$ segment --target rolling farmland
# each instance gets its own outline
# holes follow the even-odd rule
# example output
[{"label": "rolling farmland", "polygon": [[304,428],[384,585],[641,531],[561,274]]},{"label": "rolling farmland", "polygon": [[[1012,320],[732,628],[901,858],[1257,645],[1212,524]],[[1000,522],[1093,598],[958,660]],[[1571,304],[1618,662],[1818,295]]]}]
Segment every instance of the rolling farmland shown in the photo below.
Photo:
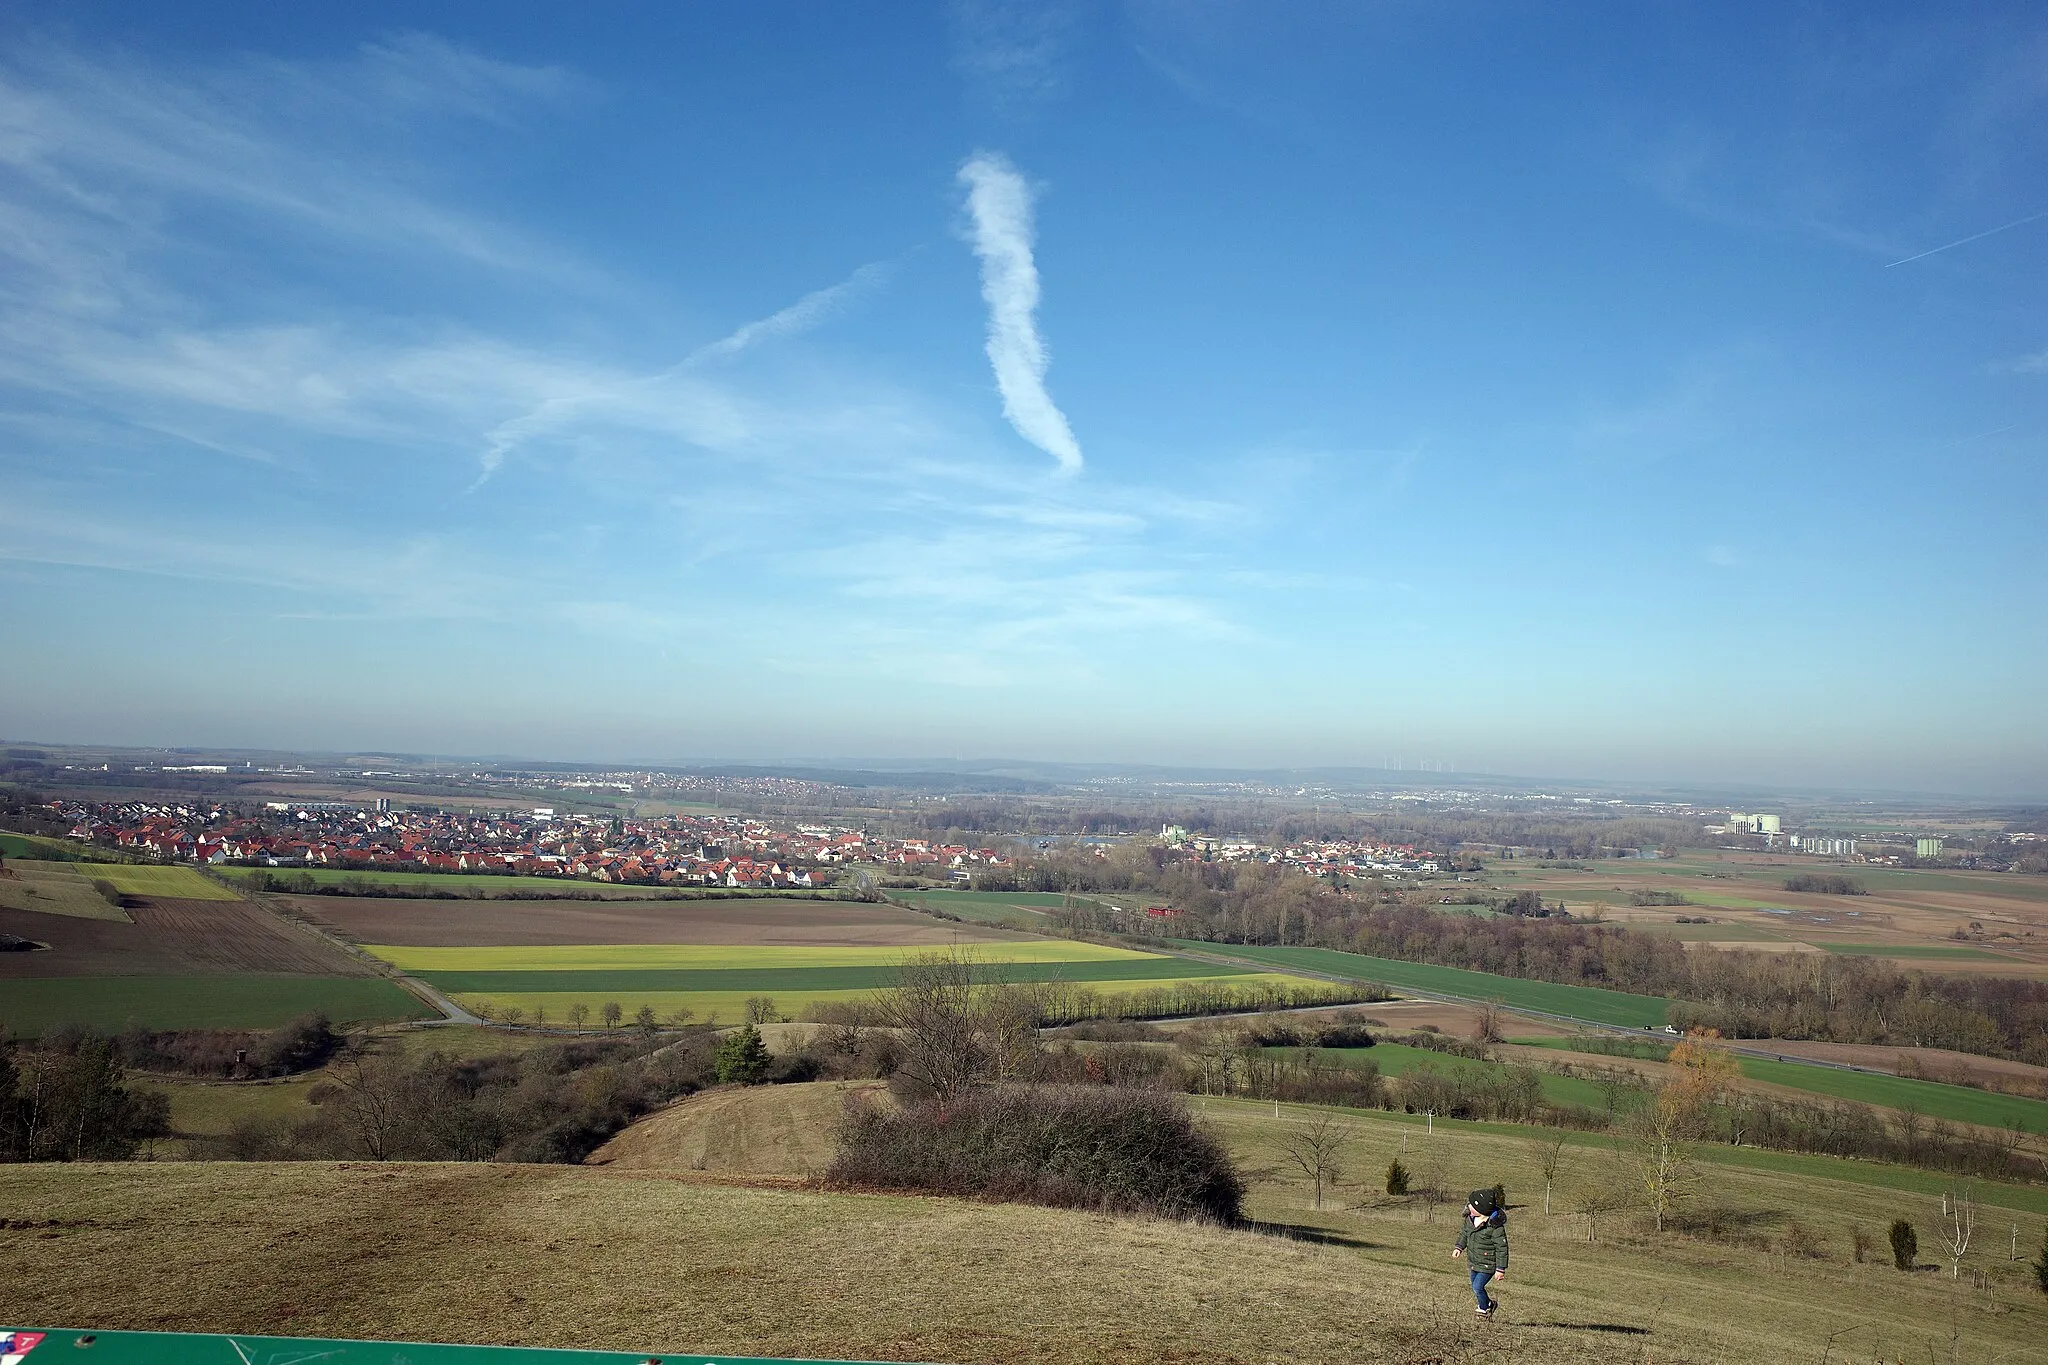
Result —
[{"label": "rolling farmland", "polygon": [[[896,947],[650,944],[466,947],[412,947],[370,944],[365,949],[473,1008],[542,1010],[559,1020],[577,1003],[595,1013],[608,1001],[634,1011],[643,1003],[662,1016],[684,1008],[698,1016],[736,1017],[751,997],[770,996],[781,1013],[794,1014],[819,1003],[854,1003],[895,985],[908,952]],[[981,960],[980,976],[1003,983],[1066,983],[1108,996],[1217,987],[1260,992],[1310,987],[1313,983],[1279,972],[1204,963],[1092,944],[1043,939],[970,945]]]},{"label": "rolling farmland", "polygon": [[1285,969],[1292,968],[1481,1001],[1487,1001],[1629,1028],[1660,1028],[1668,1019],[1668,1002],[1662,998],[1498,976],[1483,972],[1407,962],[1317,948],[1249,946],[1174,939],[1175,947]]}]

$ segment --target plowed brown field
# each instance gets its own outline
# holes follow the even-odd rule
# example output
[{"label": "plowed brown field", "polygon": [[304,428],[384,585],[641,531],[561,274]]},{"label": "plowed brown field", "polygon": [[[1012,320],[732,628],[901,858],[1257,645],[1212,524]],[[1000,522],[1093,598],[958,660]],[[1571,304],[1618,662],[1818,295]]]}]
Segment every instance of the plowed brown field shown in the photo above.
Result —
[{"label": "plowed brown field", "polygon": [[343,976],[373,976],[374,969],[309,932],[287,924],[261,906],[241,901],[194,901],[150,898],[131,900],[128,923],[0,909],[0,930],[51,945],[49,951],[0,954],[0,980],[92,976],[167,976],[240,972]]}]

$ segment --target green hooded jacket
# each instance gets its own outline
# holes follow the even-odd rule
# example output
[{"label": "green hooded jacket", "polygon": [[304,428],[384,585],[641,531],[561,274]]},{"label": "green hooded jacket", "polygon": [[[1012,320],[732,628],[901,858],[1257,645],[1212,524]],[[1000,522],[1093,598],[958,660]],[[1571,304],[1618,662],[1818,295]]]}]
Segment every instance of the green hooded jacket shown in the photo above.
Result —
[{"label": "green hooded jacket", "polygon": [[1470,1270],[1475,1273],[1491,1273],[1508,1269],[1509,1247],[1504,1218],[1491,1219],[1476,1226],[1470,1217],[1464,1217],[1454,1246],[1465,1253]]}]

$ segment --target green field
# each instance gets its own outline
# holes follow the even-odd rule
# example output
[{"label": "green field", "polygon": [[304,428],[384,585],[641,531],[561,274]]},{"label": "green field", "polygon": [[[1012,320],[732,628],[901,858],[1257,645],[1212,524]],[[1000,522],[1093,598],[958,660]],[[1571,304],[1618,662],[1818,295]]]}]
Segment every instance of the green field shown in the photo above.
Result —
[{"label": "green field", "polygon": [[1998,1094],[1994,1092],[1915,1079],[1741,1056],[1738,1061],[1742,1074],[1752,1080],[1790,1087],[1817,1094],[1876,1106],[1913,1109],[1929,1117],[1999,1128],[2022,1122],[2030,1133],[2048,1132],[2048,1102]]},{"label": "green field", "polygon": [[64,1022],[115,1031],[134,1023],[157,1029],[273,1028],[311,1011],[322,1011],[337,1023],[433,1018],[436,1013],[398,985],[380,978],[307,976],[278,974],[224,974],[165,977],[137,976],[10,979],[0,989],[0,1030],[27,1037]]},{"label": "green field", "polygon": [[533,895],[597,896],[608,899],[643,899],[681,894],[692,899],[814,899],[831,897],[834,892],[796,889],[773,891],[716,888],[613,884],[580,878],[474,873],[425,873],[373,869],[221,867],[217,872],[229,880],[246,882],[262,874],[272,878],[310,876],[317,888],[355,883],[429,893],[449,893],[459,896],[487,896],[512,891]]},{"label": "green field", "polygon": [[[1736,1061],[1743,1077],[1816,1095],[1889,1108],[1912,1108],[1928,1117],[1993,1127],[2008,1127],[2017,1120],[2033,1133],[2048,1131],[2048,1102],[2000,1094],[1971,1087],[1803,1063],[1737,1055]],[[1563,1038],[1519,1039],[1521,1045],[1557,1050],[1601,1051],[1660,1062],[1668,1059],[1670,1046],[1644,1040]],[[1750,1044],[1768,1048],[1768,1039]]]},{"label": "green field", "polygon": [[82,859],[82,852],[79,846],[65,841],[47,837],[0,831],[0,856],[9,859],[29,859],[70,861]]},{"label": "green field", "polygon": [[[1432,1069],[1446,1075],[1487,1073],[1504,1069],[1500,1063],[1457,1056],[1402,1044],[1380,1043],[1371,1048],[1317,1049],[1318,1055],[1325,1061],[1350,1066],[1372,1063],[1384,1077],[1397,1077],[1419,1069]],[[1543,1095],[1551,1104],[1598,1110],[1606,1105],[1605,1092],[1593,1082],[1581,1078],[1538,1073]],[[1266,1050],[1297,1056],[1306,1050],[1295,1048],[1274,1048]]]},{"label": "green field", "polygon": [[1660,997],[1643,996],[1595,988],[1524,980],[1468,970],[1393,960],[1318,948],[1249,946],[1171,939],[1175,947],[1287,969],[1293,968],[1478,1001],[1487,1001],[1623,1027],[1640,1028],[1660,1027],[1668,1020],[1668,1002]]}]

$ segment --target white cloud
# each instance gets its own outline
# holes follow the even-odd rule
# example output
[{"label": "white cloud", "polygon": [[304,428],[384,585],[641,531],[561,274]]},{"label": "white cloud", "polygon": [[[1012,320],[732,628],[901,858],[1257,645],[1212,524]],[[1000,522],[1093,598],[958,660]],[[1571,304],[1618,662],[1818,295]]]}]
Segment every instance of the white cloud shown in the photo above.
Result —
[{"label": "white cloud", "polygon": [[967,204],[973,223],[973,247],[982,264],[982,292],[990,313],[986,348],[1008,420],[1023,438],[1055,457],[1063,472],[1077,472],[1084,460],[1068,422],[1044,386],[1050,357],[1035,324],[1041,288],[1033,256],[1033,206],[1031,189],[1007,159],[996,153],[978,153],[962,165],[957,177],[969,190]]},{"label": "white cloud", "polygon": [[694,361],[735,355],[761,342],[786,338],[808,331],[832,318],[853,300],[886,280],[888,270],[882,263],[874,262],[861,267],[844,281],[808,294],[795,303],[765,318],[745,324],[727,336],[702,348],[689,359]]},{"label": "white cloud", "polygon": [[2040,351],[2018,357],[1994,367],[1998,372],[2018,374],[2029,374],[2048,373],[2048,348]]}]

